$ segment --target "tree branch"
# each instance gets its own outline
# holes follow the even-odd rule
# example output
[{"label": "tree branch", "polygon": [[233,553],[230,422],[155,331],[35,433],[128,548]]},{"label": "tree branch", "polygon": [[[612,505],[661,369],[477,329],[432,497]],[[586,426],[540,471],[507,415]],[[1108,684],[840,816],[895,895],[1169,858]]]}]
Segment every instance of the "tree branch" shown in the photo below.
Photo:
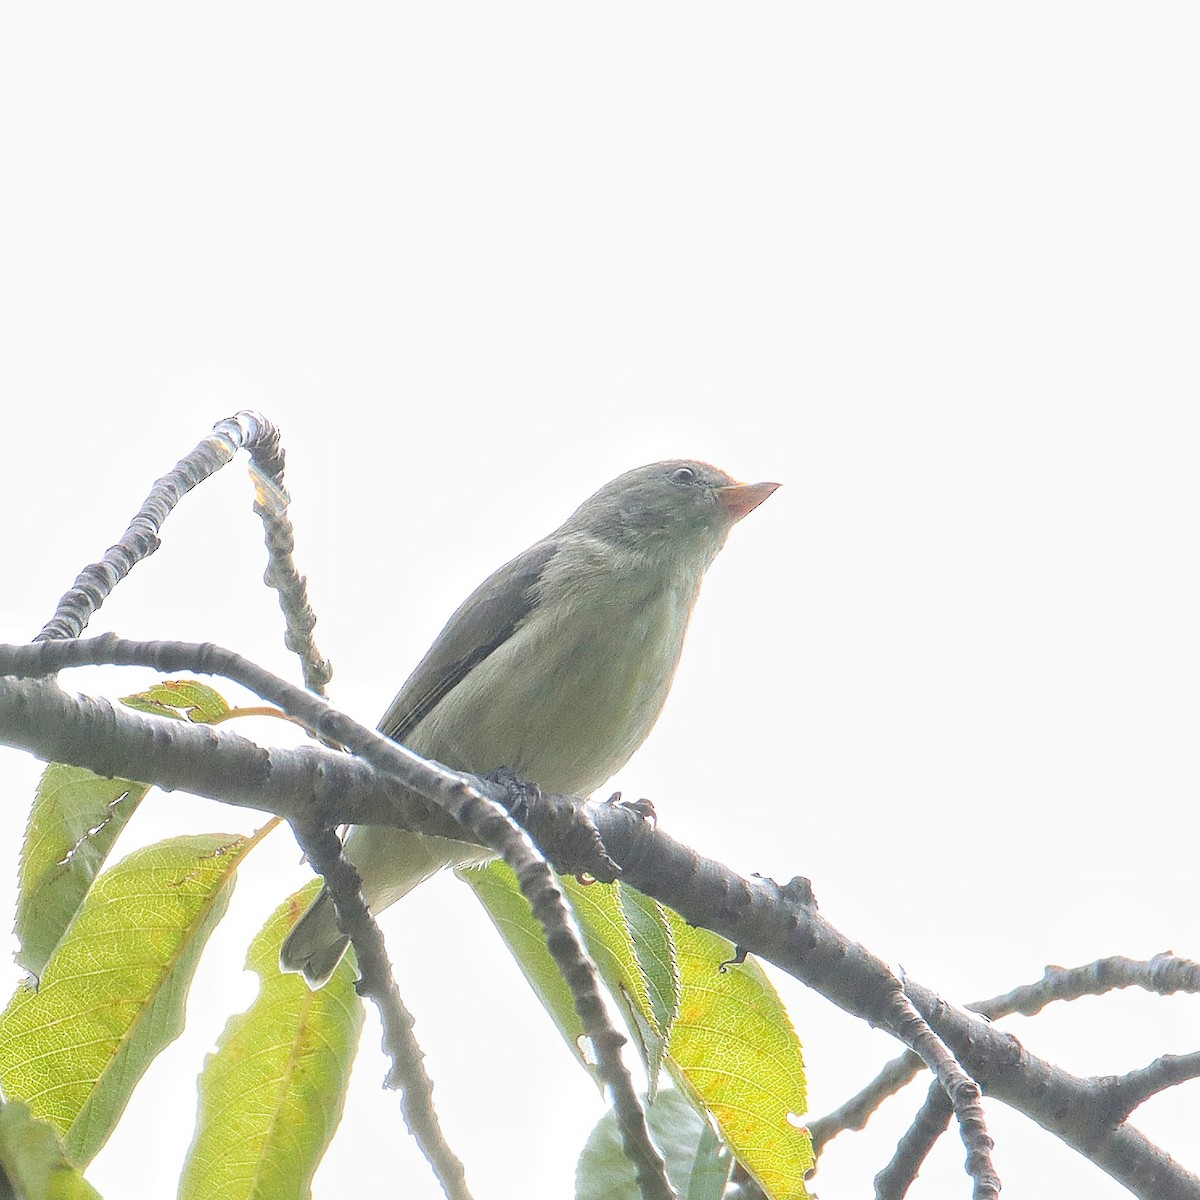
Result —
[{"label": "tree branch", "polygon": [[1107,957],[1073,969],[1047,965],[1041,980],[1016,988],[1005,994],[967,1006],[992,1020],[1011,1014],[1036,1015],[1051,1002],[1075,1000],[1084,996],[1097,996],[1112,990],[1135,986],[1163,995],[1179,992],[1200,992],[1200,963],[1178,957],[1169,952],[1163,952],[1143,962],[1122,956]]},{"label": "tree branch", "polygon": [[321,657],[311,637],[316,618],[307,602],[305,580],[299,576],[291,557],[295,539],[287,512],[289,498],[283,482],[284,457],[277,428],[259,414],[244,410],[215,424],[213,431],[153,485],[148,496],[117,543],[110,547],[99,561],[86,566],[60,600],[53,615],[34,640],[77,639],[118,583],[141,561],[153,554],[160,546],[159,532],[171,512],[186,493],[231,461],[239,447],[249,451],[256,496],[254,508],[264,523],[269,562],[264,580],[277,590],[286,625],[285,644],[300,657],[307,687],[321,695],[332,673],[328,662]]},{"label": "tree branch", "polygon": [[937,1141],[946,1130],[953,1111],[945,1090],[935,1081],[930,1086],[925,1100],[910,1126],[898,1143],[893,1157],[886,1167],[877,1174],[874,1181],[876,1200],[902,1200],[917,1177],[920,1168]]},{"label": "tree branch", "polygon": [[[1076,968],[1046,967],[1042,979],[992,998],[967,1004],[967,1009],[994,1021],[1015,1013],[1033,1017],[1053,1001],[1071,1001],[1087,995],[1097,996],[1112,990],[1135,986],[1163,995],[1200,992],[1200,964],[1163,951],[1145,962],[1121,956],[1111,956]],[[887,1063],[870,1083],[834,1111],[810,1123],[814,1149],[818,1150],[841,1131],[863,1129],[872,1114],[888,1097],[903,1089],[919,1072],[924,1064],[908,1051]]]},{"label": "tree branch", "polygon": [[[912,1041],[895,997],[904,996],[984,1091],[1032,1117],[1146,1200],[1198,1200],[1200,1181],[1101,1103],[1097,1082],[1079,1079],[1028,1053],[1015,1038],[973,1013],[951,1006],[910,978],[900,985],[887,966],[820,917],[805,879],[781,886],[765,878],[746,879],[684,847],[621,804],[584,805],[575,799],[520,793],[526,827],[558,869],[612,879],[615,862],[624,881],[675,909],[691,923],[709,928],[798,978],[850,1013]],[[321,819],[407,824],[409,797],[395,794],[395,779],[428,798],[438,790],[427,781],[447,779],[452,797],[459,786],[490,815],[487,799],[506,800],[509,788],[435,768],[389,742],[381,756],[360,727],[363,750],[319,700],[301,692],[302,704],[293,711],[289,687],[260,689],[271,677],[254,667],[238,679],[366,757],[392,776],[373,785],[346,756],[308,746],[300,751],[265,751],[228,732],[119,714],[95,701],[74,701],[44,682],[6,682],[0,689],[0,740],[106,773],[146,778],[151,761],[137,757],[150,741],[203,738],[210,759],[229,748],[258,768],[254,807],[291,816],[299,795],[327,794],[318,781],[327,772],[335,772],[349,787],[331,800]],[[64,665],[104,661],[149,663],[166,670],[194,669],[209,673],[231,664],[217,648],[128,643],[104,638],[31,647],[0,647],[0,671],[37,677]],[[1189,989],[1194,979],[1192,965],[1157,962],[1155,977]],[[220,796],[210,769],[198,785],[177,773],[162,776],[163,783]],[[145,727],[136,748],[113,745],[130,723]],[[455,820],[466,820],[466,805],[447,804]],[[1191,1063],[1160,1072],[1190,1078]],[[488,845],[494,833],[481,836],[483,823],[470,837]],[[154,761],[166,763],[173,755],[161,752]],[[79,738],[86,725],[92,740]],[[287,779],[290,797],[278,786]],[[64,722],[64,708],[77,710]],[[598,832],[604,856],[596,852]]]},{"label": "tree branch", "polygon": [[361,880],[356,869],[341,855],[341,843],[335,832],[310,818],[296,816],[291,819],[292,830],[310,865],[321,874],[334,899],[340,929],[352,940],[360,976],[357,986],[358,994],[372,1000],[380,1013],[383,1030],[383,1048],[393,1062],[384,1085],[401,1091],[401,1109],[408,1129],[426,1157],[448,1200],[471,1200],[462,1163],[446,1142],[432,1101],[433,1083],[424,1068],[422,1052],[413,1035],[414,1019],[401,998],[387,954],[383,936],[361,896]]},{"label": "tree branch", "polygon": [[1146,1100],[1169,1087],[1200,1078],[1200,1051],[1184,1055],[1163,1055],[1144,1067],[1131,1071],[1121,1077],[1108,1077],[1094,1081],[1100,1089],[1112,1089],[1111,1106],[1122,1120]]}]

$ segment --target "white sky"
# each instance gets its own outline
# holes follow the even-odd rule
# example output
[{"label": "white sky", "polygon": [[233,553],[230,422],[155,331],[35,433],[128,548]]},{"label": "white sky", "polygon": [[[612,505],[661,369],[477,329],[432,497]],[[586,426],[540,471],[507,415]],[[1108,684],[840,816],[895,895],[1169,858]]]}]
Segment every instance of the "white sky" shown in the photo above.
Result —
[{"label": "white sky", "polygon": [[[338,704],[372,724],[455,605],[495,565],[546,532],[611,475],[647,460],[694,455],[785,488],[736,530],[707,582],[674,693],[654,735],[614,783],[655,801],[664,828],[743,871],[808,875],[833,922],[951,999],[965,1002],[1105,954],[1199,953],[1194,795],[1187,787],[1187,549],[1185,4],[404,5],[9,6],[0,20],[0,389],[5,415],[0,638],[31,638],[77,571],[118,537],[151,483],[225,414],[255,406],[283,427],[298,540]],[[480,1198],[568,1196],[575,1155],[601,1107],[463,888],[444,877],[388,912],[384,923],[437,1085],[436,1101]],[[290,675],[242,464],[184,501],[158,554],[121,587],[92,630],[220,641]],[[250,932],[303,873],[283,832],[257,851],[198,977],[189,1030],[157,1063],[90,1177],[111,1198],[169,1196],[192,1130],[193,1076],[227,1018],[254,990],[239,968]],[[1079,1073],[1115,1073],[1200,1044],[1200,1006],[1137,994],[1084,1002],[1011,1025],[1034,1050]],[[316,1180],[317,1198],[439,1195],[405,1135],[369,1025],[344,1128]],[[786,980],[780,983],[807,1048],[813,1112],[826,1112],[869,1077],[893,1046]],[[1125,1194],[1022,1118],[991,1104],[997,1166],[1012,1195]],[[815,1185],[825,1200],[861,1195],[924,1094],[924,1083],[827,1152]],[[146,802],[123,847],[184,831],[251,827],[247,814],[158,794]],[[1148,1103],[1134,1122],[1197,1171],[1198,1084]],[[0,874],[6,911],[35,763],[4,751]],[[945,1138],[914,1195],[967,1196],[961,1142]],[[142,685],[136,673],[92,673],[72,685],[117,696]]]}]

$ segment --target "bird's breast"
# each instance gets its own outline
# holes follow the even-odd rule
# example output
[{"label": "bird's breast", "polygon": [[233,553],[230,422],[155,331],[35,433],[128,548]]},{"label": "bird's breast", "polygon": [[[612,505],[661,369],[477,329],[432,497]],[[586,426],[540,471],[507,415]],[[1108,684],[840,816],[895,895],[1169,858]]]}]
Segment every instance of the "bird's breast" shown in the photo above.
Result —
[{"label": "bird's breast", "polygon": [[522,627],[460,682],[416,728],[410,741],[412,748],[450,766],[479,773],[508,766],[548,791],[587,796],[621,767],[645,739],[662,709],[677,665],[698,582],[676,575],[648,584],[610,579],[609,586],[547,595]]}]

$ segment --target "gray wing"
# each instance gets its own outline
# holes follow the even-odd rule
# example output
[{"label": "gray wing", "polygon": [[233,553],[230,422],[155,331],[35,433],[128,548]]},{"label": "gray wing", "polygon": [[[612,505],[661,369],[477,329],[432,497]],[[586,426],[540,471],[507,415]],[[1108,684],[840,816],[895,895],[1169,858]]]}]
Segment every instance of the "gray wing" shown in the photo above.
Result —
[{"label": "gray wing", "polygon": [[480,585],[456,611],[390,705],[377,727],[384,735],[399,742],[405,742],[418,724],[471,670],[511,637],[533,610],[538,580],[558,549],[555,541],[543,540],[503,566]]}]

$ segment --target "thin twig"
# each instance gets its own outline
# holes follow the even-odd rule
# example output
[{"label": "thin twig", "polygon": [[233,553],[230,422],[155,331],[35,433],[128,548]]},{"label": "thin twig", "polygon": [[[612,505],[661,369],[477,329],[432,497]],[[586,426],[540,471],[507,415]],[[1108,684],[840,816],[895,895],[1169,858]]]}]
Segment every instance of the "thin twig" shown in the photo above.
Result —
[{"label": "thin twig", "polygon": [[1144,1101],[1168,1088],[1200,1078],[1200,1051],[1184,1055],[1162,1055],[1146,1066],[1131,1071],[1122,1076],[1104,1078],[1095,1081],[1098,1087],[1111,1090],[1112,1104],[1118,1120],[1126,1118]]},{"label": "thin twig", "polygon": [[970,1077],[945,1041],[936,1034],[924,1015],[918,1012],[905,993],[897,1001],[896,1033],[930,1068],[948,1099],[958,1122],[963,1142],[967,1149],[966,1168],[973,1181],[973,1200],[997,1200],[1000,1190],[1000,1181],[991,1159],[994,1142],[988,1134],[982,1106],[982,1094],[978,1083]]},{"label": "thin twig", "polygon": [[1163,952],[1147,960],[1135,960],[1122,956],[1107,957],[1082,966],[1071,968],[1047,966],[1040,980],[1013,989],[1005,994],[971,1004],[969,1008],[993,1020],[1012,1014],[1035,1015],[1052,1002],[1073,1000],[1086,996],[1097,996],[1113,990],[1137,986],[1164,996],[1178,992],[1200,993],[1200,963]]},{"label": "thin twig", "polygon": [[294,539],[287,513],[288,496],[283,481],[284,458],[276,427],[259,414],[245,410],[223,420],[167,473],[158,479],[121,538],[105,552],[101,559],[84,567],[69,590],[61,598],[52,617],[37,635],[35,641],[78,638],[115,587],[137,564],[156,552],[162,543],[159,536],[166,519],[186,493],[231,461],[239,448],[249,451],[256,495],[255,508],[264,524],[269,557],[265,580],[277,590],[286,621],[285,644],[300,657],[307,687],[321,694],[332,673],[328,662],[321,657],[311,636],[316,619],[306,600],[305,580],[299,576],[291,557]]},{"label": "thin twig", "polygon": [[930,1085],[925,1101],[899,1141],[892,1159],[874,1178],[876,1200],[902,1200],[917,1177],[920,1168],[937,1141],[946,1130],[953,1111],[948,1096],[940,1084],[936,1081]]},{"label": "thin twig", "polygon": [[[319,653],[312,635],[317,619],[307,599],[307,581],[297,570],[292,556],[294,548],[294,531],[287,511],[290,499],[283,482],[283,451],[276,440],[273,455],[259,455],[252,450],[250,473],[255,486],[254,510],[263,523],[269,562],[263,580],[276,591],[285,620],[285,644],[301,661],[305,684],[311,691],[323,696],[332,675],[332,665]],[[240,413],[230,420],[236,421],[249,414]]]},{"label": "thin twig", "polygon": [[240,414],[206,437],[170,471],[155,482],[145,500],[119,541],[109,548],[100,560],[85,567],[59,602],[54,614],[36,637],[35,641],[79,637],[91,618],[115,587],[137,563],[153,554],[160,546],[159,533],[167,517],[185,494],[232,459],[240,445],[253,445],[276,437],[273,427],[251,414]]},{"label": "thin twig", "polygon": [[385,1084],[401,1091],[401,1110],[410,1133],[425,1156],[449,1200],[471,1200],[462,1163],[446,1141],[432,1101],[433,1083],[424,1067],[422,1053],[413,1033],[414,1019],[403,1002],[388,959],[382,934],[362,899],[359,873],[341,854],[341,842],[333,831],[313,820],[293,816],[291,823],[296,839],[312,868],[320,873],[334,898],[340,927],[350,937],[361,976],[357,991],[377,1005],[383,1029],[382,1046],[392,1061]]},{"label": "thin twig", "polygon": [[[1165,951],[1147,960],[1134,960],[1124,956],[1111,956],[1074,968],[1047,966],[1041,979],[992,998],[967,1004],[966,1008],[994,1021],[1015,1013],[1034,1016],[1052,1002],[1073,1000],[1086,996],[1097,996],[1112,990],[1136,986],[1161,995],[1200,992],[1200,964]],[[841,1132],[862,1130],[877,1107],[908,1084],[923,1069],[920,1059],[909,1051],[889,1061],[870,1082],[837,1109],[810,1123],[815,1153]]]},{"label": "thin twig", "polygon": [[902,1090],[924,1068],[921,1059],[910,1051],[906,1051],[888,1062],[870,1083],[836,1109],[808,1123],[813,1142],[814,1154],[819,1155],[824,1146],[841,1132],[861,1130],[886,1099]]}]

